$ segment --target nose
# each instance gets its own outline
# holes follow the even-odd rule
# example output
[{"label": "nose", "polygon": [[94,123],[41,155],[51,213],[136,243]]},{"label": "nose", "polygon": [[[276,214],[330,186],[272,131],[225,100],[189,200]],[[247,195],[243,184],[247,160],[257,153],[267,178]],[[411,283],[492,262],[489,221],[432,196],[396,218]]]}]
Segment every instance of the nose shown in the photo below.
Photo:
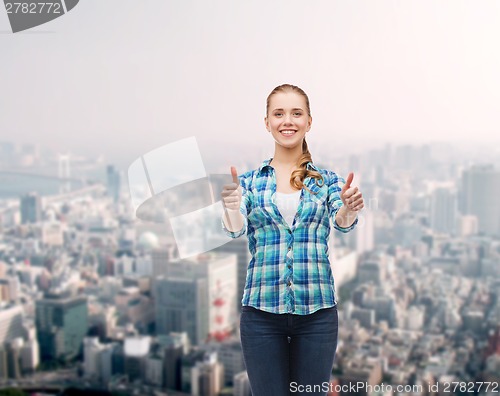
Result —
[{"label": "nose", "polygon": [[292,124],[291,119],[291,115],[285,115],[284,117],[284,121],[283,121],[285,125],[289,125]]}]

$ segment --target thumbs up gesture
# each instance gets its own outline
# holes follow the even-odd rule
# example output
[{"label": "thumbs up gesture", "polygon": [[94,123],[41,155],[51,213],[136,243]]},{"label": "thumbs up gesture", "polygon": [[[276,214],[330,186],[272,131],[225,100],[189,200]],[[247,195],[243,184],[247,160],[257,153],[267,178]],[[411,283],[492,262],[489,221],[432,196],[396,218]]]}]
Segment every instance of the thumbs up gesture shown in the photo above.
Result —
[{"label": "thumbs up gesture", "polygon": [[363,199],[362,194],[358,189],[358,187],[350,187],[354,176],[353,172],[350,172],[348,176],[345,184],[342,189],[340,193],[340,197],[347,210],[351,212],[356,212],[360,210],[364,207],[364,203]]},{"label": "thumbs up gesture", "polygon": [[242,191],[237,174],[236,168],[233,166],[231,166],[231,171],[233,183],[223,185],[223,190],[221,194],[222,202],[225,209],[232,210],[239,210],[242,198]]}]

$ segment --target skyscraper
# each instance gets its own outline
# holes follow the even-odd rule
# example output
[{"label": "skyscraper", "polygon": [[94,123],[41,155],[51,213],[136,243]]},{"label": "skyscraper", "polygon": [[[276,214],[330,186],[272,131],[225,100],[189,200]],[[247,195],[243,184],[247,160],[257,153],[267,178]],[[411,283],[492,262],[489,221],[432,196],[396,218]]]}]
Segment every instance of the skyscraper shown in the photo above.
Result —
[{"label": "skyscraper", "polygon": [[70,297],[68,293],[47,293],[44,298],[36,302],[36,325],[41,357],[42,360],[49,360],[56,359],[68,361],[78,356],[81,352],[83,340],[87,332],[88,326],[88,317],[87,298],[83,296]]},{"label": "skyscraper", "polygon": [[430,223],[431,227],[434,231],[442,233],[453,234],[456,232],[457,213],[457,207],[456,196],[454,192],[447,188],[436,188],[432,194],[430,208]]},{"label": "skyscraper", "polygon": [[244,288],[246,281],[247,272],[249,263],[251,259],[251,255],[249,251],[248,242],[246,235],[239,238],[234,239],[222,246],[213,250],[214,253],[222,252],[229,253],[233,253],[237,255],[237,290],[236,299],[238,311],[242,310],[241,309],[241,301],[243,296]]},{"label": "skyscraper", "polygon": [[119,171],[115,169],[114,165],[108,165],[106,172],[107,180],[106,178],[107,189],[108,195],[112,197],[115,203],[119,201],[121,185],[121,179]]},{"label": "skyscraper", "polygon": [[186,259],[173,260],[168,263],[166,277],[174,277],[206,280],[207,284],[207,292],[204,298],[208,306],[208,339],[212,339],[221,340],[227,337],[236,326],[237,310],[236,306],[237,280],[237,255],[230,253],[217,253],[213,251]]},{"label": "skyscraper", "polygon": [[216,396],[222,389],[224,382],[224,367],[221,363],[217,361],[217,356],[216,352],[207,353],[203,362],[197,361],[191,371],[191,392],[193,395],[208,396]]},{"label": "skyscraper", "polygon": [[210,252],[187,259],[173,260],[167,263],[165,276],[157,278],[154,289],[156,308],[156,324],[158,334],[167,334],[172,331],[186,331],[189,335],[191,342],[196,345],[209,340],[224,340],[236,326],[237,311],[236,306],[237,275],[236,254]]},{"label": "skyscraper", "polygon": [[500,205],[498,205],[498,198],[500,195],[500,171],[495,169],[492,165],[476,165],[464,171],[462,175],[461,186],[461,208],[462,214],[477,216],[479,225],[479,232],[489,235],[500,236]]},{"label": "skyscraper", "polygon": [[207,290],[207,283],[206,279],[195,279],[161,276],[156,279],[154,290],[156,329],[158,335],[166,335],[172,332],[176,332],[185,331],[188,335],[191,343],[197,345],[203,342],[207,336],[209,330]]},{"label": "skyscraper", "polygon": [[13,304],[7,304],[3,303],[0,307],[0,344],[10,341],[21,335],[23,331],[23,324],[22,320],[23,316],[23,310],[22,306]]},{"label": "skyscraper", "polygon": [[41,200],[40,196],[35,192],[31,192],[21,197],[20,201],[21,219],[21,224],[31,223],[35,223],[41,220],[42,209]]},{"label": "skyscraper", "polygon": [[183,355],[189,351],[189,339],[186,332],[171,332],[167,335],[158,337],[158,341],[164,347],[164,388],[181,390],[181,360]]}]

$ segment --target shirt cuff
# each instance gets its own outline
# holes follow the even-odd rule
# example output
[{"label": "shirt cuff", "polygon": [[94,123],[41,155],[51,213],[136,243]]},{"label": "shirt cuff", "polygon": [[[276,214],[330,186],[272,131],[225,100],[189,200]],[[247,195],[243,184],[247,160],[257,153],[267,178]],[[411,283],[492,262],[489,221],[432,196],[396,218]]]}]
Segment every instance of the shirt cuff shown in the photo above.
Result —
[{"label": "shirt cuff", "polygon": [[336,211],[333,217],[333,224],[334,228],[341,232],[346,233],[350,231],[357,225],[359,219],[359,215],[358,217],[357,215],[355,220],[350,226],[346,227],[341,227],[337,224],[336,220],[336,216],[337,212]]},{"label": "shirt cuff", "polygon": [[245,216],[243,216],[244,222],[242,229],[238,231],[229,231],[226,227],[224,222],[222,218],[221,217],[221,222],[222,228],[226,235],[232,238],[237,238],[244,234],[245,234],[247,227],[247,220]]}]

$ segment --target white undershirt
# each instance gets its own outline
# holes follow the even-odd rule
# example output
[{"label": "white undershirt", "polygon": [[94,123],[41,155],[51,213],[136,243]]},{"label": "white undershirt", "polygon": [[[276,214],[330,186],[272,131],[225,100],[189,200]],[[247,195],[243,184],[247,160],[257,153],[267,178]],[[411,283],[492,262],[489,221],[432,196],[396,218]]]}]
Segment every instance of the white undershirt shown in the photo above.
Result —
[{"label": "white undershirt", "polygon": [[301,189],[293,193],[286,193],[276,192],[276,204],[280,212],[285,220],[289,225],[291,227],[299,205]]}]

